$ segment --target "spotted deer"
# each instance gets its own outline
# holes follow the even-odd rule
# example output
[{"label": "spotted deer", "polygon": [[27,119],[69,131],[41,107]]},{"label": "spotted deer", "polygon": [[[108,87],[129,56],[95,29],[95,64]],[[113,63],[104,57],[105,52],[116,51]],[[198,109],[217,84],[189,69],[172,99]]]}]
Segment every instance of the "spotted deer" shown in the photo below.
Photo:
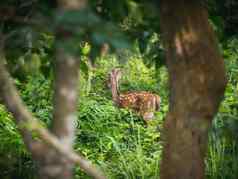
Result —
[{"label": "spotted deer", "polygon": [[109,77],[108,84],[111,89],[112,94],[112,98],[114,102],[118,107],[127,108],[131,109],[141,115],[146,123],[152,119],[154,118],[154,113],[155,111],[159,111],[160,107],[161,100],[160,96],[155,94],[144,91],[130,92],[120,94],[119,89],[119,81],[121,77],[121,70],[117,68],[115,69],[114,69],[109,73]]}]

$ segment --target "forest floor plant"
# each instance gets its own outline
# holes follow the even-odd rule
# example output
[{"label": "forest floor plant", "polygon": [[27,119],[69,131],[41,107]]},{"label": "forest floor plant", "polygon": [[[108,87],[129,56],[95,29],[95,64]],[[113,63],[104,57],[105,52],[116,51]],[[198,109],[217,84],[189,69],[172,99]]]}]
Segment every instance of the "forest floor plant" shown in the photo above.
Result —
[{"label": "forest floor plant", "polygon": [[[80,152],[91,160],[100,165],[110,179],[126,178],[129,179],[153,179],[158,178],[159,172],[162,147],[161,142],[161,134],[163,121],[168,108],[167,73],[165,67],[161,67],[157,73],[153,67],[149,68],[145,66],[139,56],[134,55],[122,68],[126,74],[122,79],[121,88],[122,91],[135,90],[147,90],[153,92],[159,92],[162,98],[161,111],[156,113],[156,118],[150,125],[146,127],[142,119],[132,112],[125,109],[119,109],[113,105],[109,91],[106,86],[107,73],[114,67],[120,66],[114,57],[106,57],[99,61],[93,75],[91,88],[87,96],[85,91],[88,90],[87,85],[87,75],[82,73],[81,77],[80,98],[78,108],[77,135],[75,141],[75,150]],[[210,179],[235,179],[238,175],[238,164],[237,160],[238,156],[237,130],[238,122],[237,116],[238,112],[237,106],[237,87],[238,65],[236,52],[231,52],[231,46],[224,50],[228,57],[226,63],[230,79],[226,93],[226,97],[214,122],[213,127],[210,132],[208,151],[206,162],[206,176]],[[34,167],[12,120],[12,118],[6,111],[4,106],[0,105],[0,153],[1,157],[0,164],[1,169],[0,178],[7,179],[16,178],[33,179]],[[23,98],[35,115],[41,119],[46,125],[50,125],[52,106],[51,80],[40,74],[29,78],[24,82],[17,82],[17,85],[21,92]],[[75,179],[88,178],[81,171],[79,167],[75,167]]]}]

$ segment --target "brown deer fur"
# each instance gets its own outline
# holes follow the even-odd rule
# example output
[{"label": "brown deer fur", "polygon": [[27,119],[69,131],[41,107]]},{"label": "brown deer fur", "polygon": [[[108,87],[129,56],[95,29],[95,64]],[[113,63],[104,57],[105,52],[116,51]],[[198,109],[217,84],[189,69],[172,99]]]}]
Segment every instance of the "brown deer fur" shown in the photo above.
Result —
[{"label": "brown deer fur", "polygon": [[155,111],[159,111],[160,107],[161,99],[158,95],[143,91],[133,92],[128,92],[120,95],[118,83],[121,76],[121,70],[119,69],[114,69],[110,72],[109,77],[109,87],[111,88],[112,94],[112,98],[115,104],[120,107],[124,108],[128,108],[133,110],[143,117],[144,121],[147,122],[152,119],[153,119]]}]

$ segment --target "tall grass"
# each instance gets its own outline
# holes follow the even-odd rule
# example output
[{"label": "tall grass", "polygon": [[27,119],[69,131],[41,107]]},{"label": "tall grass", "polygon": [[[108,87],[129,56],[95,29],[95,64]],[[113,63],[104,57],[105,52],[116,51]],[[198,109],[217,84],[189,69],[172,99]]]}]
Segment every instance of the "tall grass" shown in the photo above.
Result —
[{"label": "tall grass", "polygon": [[[228,118],[226,122],[224,119],[225,117],[220,114],[219,114],[216,120],[214,121],[212,129],[209,136],[208,155],[207,159],[206,160],[206,172],[207,178],[212,179],[237,179],[238,175],[238,147],[237,134],[235,134],[232,128],[231,123],[234,119],[230,120],[230,122]],[[236,120],[238,119],[237,117]]]},{"label": "tall grass", "polygon": [[[109,178],[115,179],[120,178],[158,178],[160,157],[161,151],[160,134],[157,130],[157,126],[162,123],[162,117],[160,117],[158,112],[158,119],[152,122],[147,128],[141,118],[130,111],[116,108],[110,100],[101,97],[95,100],[91,95],[90,99],[87,97],[81,101],[80,109],[78,130],[79,132],[76,142],[75,149],[79,151],[95,162],[99,164],[105,172]],[[86,178],[78,168],[76,168],[76,178]]]},{"label": "tall grass", "polygon": [[[125,74],[121,81],[121,91],[136,90],[147,90],[159,93],[162,97],[161,111],[156,114],[156,119],[149,126],[145,126],[142,119],[134,113],[125,109],[119,109],[113,105],[109,91],[106,86],[107,73],[114,67],[119,65],[114,58],[110,58],[101,60],[94,72],[92,79],[91,89],[88,91],[87,85],[88,81],[85,75],[81,75],[80,92],[80,97],[78,109],[78,117],[75,144],[75,150],[81,153],[95,163],[101,166],[109,179],[155,179],[159,178],[159,172],[162,147],[160,133],[157,126],[161,127],[168,108],[167,95],[168,97],[167,80],[168,76],[165,68],[163,66],[157,74],[158,80],[155,76],[155,70],[144,66],[141,59],[133,59],[122,67]],[[206,175],[208,179],[234,179],[238,178],[238,124],[237,95],[236,97],[237,84],[229,83],[226,93],[226,100],[223,104],[210,132],[208,150],[206,162]],[[25,150],[23,143],[10,116],[6,111],[4,107],[0,105],[0,152],[2,160],[0,160],[0,166],[6,173],[1,173],[0,178],[9,178],[15,174],[20,178],[32,178],[34,174],[34,166]],[[51,81],[42,76],[27,79],[29,80],[24,84],[20,84],[22,96],[31,111],[42,120],[49,125],[52,117],[51,88]],[[81,171],[79,167],[75,167],[75,179],[85,179],[90,178]],[[11,155],[11,161],[6,158]],[[136,67],[140,66],[140,72]],[[233,74],[233,79],[237,76]]]}]

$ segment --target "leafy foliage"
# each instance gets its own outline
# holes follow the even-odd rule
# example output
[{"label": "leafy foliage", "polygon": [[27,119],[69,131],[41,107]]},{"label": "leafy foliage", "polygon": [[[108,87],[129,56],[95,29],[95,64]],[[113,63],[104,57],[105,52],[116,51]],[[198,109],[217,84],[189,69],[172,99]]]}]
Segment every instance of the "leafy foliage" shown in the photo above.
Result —
[{"label": "leafy foliage", "polygon": [[0,166],[1,170],[0,177],[5,179],[7,175],[10,178],[23,178],[30,179],[34,178],[33,169],[34,171],[34,166],[27,151],[26,150],[23,142],[20,135],[17,130],[16,126],[13,122],[12,116],[8,113],[3,105],[0,105],[0,136],[1,140],[0,145]]},{"label": "leafy foliage", "polygon": [[[77,133],[75,143],[75,150],[83,153],[86,157],[99,164],[110,178],[135,178],[139,177],[146,178],[157,177],[159,173],[159,164],[161,153],[160,133],[158,131],[161,127],[166,108],[157,113],[157,119],[152,122],[147,128],[142,119],[134,113],[125,109],[120,109],[114,106],[109,91],[106,86],[106,82],[107,74],[113,66],[119,65],[114,56],[108,56],[96,63],[100,68],[95,69],[92,81],[92,88],[88,96],[86,93],[88,83],[86,75],[82,72],[80,87],[80,97],[78,109]],[[28,77],[25,82],[17,81],[17,85],[21,93],[22,97],[32,112],[40,119],[49,125],[52,117],[52,83],[50,79],[40,74],[36,74]],[[157,87],[157,83],[153,74],[153,68],[149,69],[143,63],[141,59],[132,56],[131,59],[125,64],[123,69],[125,78],[122,81],[122,89],[127,90],[131,89],[138,90],[147,90],[156,91]],[[3,145],[3,155],[7,157],[9,153],[8,148],[18,149],[23,149],[22,141],[13,123],[11,118],[7,119],[1,118],[7,123],[0,132],[4,134],[3,138],[6,138],[6,144],[9,140],[13,140],[21,144],[16,147],[14,143],[8,143],[8,146]],[[87,178],[77,167],[75,170],[75,178]],[[144,72],[139,75],[137,70],[135,64]],[[10,127],[10,132],[14,132],[15,136],[9,135],[6,131]],[[29,154],[25,153],[28,162],[34,168],[29,160]],[[0,114],[10,115],[4,109]],[[25,168],[24,163],[19,162],[25,170],[32,171]],[[21,158],[21,154],[13,152],[17,157]],[[140,77],[138,81],[134,81],[136,77]],[[6,165],[5,168],[11,168],[10,165]],[[160,74],[166,75],[165,71]]]},{"label": "leafy foliage", "polygon": [[[90,0],[90,8],[80,12],[76,11],[65,12],[60,14],[55,9],[55,1],[7,0],[0,3],[0,9],[8,17],[0,20],[2,31],[8,35],[6,43],[6,53],[10,70],[25,102],[31,111],[49,127],[52,117],[52,74],[54,54],[54,46],[60,45],[70,52],[77,54],[81,57],[80,96],[78,109],[77,134],[75,141],[75,150],[80,152],[93,161],[101,166],[109,178],[159,178],[159,163],[161,155],[161,138],[160,133],[165,115],[168,110],[168,76],[165,66],[164,51],[160,38],[158,13],[154,1],[146,1],[124,0],[120,1],[102,0]],[[208,5],[210,13],[210,21],[220,40],[226,65],[229,82],[226,91],[224,100],[210,132],[208,151],[206,162],[206,172],[207,178],[228,178],[235,179],[238,175],[238,146],[237,142],[238,136],[238,104],[237,100],[238,80],[238,37],[232,35],[236,35],[237,25],[234,12],[229,11],[238,5],[233,1],[225,2],[218,0],[211,0]],[[34,178],[34,165],[25,149],[23,143],[11,116],[1,104],[0,106],[0,165],[1,171],[0,178]],[[146,90],[157,93],[162,97],[161,111],[156,114],[156,120],[146,127],[141,118],[129,110],[116,108],[111,101],[111,95],[106,84],[108,72],[115,67],[120,67],[124,71],[120,86],[122,92],[138,90]],[[98,56],[101,43],[108,43],[117,55],[108,54],[102,58]],[[76,166],[75,171],[75,178],[88,178]],[[15,16],[22,19],[27,18],[28,22],[24,21],[16,22]],[[92,67],[89,60],[97,59]],[[129,49],[128,39],[134,46]],[[13,16],[8,16],[11,11],[15,12]],[[122,46],[127,49],[121,50]],[[56,36],[59,41],[54,40]]]}]

